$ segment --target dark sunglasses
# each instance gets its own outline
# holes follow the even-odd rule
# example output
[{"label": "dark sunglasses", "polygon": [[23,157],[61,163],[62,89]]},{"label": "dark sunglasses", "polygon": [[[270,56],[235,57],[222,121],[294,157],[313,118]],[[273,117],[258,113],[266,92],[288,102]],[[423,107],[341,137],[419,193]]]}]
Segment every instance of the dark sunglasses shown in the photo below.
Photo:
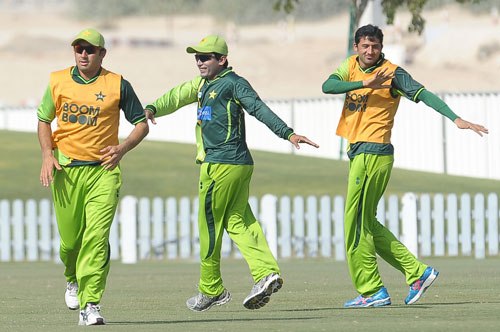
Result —
[{"label": "dark sunglasses", "polygon": [[75,45],[74,48],[75,52],[79,54],[82,54],[84,50],[85,50],[87,54],[94,54],[98,52],[99,48],[98,46],[88,45],[90,46]]},{"label": "dark sunglasses", "polygon": [[214,56],[210,54],[208,55],[203,55],[205,54],[200,55],[196,54],[195,57],[196,61],[206,62],[207,61],[214,57]]}]

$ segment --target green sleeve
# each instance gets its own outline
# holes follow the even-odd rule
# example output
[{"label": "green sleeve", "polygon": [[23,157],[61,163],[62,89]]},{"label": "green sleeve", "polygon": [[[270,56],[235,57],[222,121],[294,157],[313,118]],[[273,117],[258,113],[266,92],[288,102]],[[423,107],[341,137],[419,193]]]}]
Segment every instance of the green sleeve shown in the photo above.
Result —
[{"label": "green sleeve", "polygon": [[419,101],[418,97],[421,92],[425,89],[423,85],[412,78],[410,74],[406,72],[403,68],[397,67],[394,73],[394,77],[392,81],[392,87],[391,92],[405,97],[415,102]]},{"label": "green sleeve", "polygon": [[51,92],[50,85],[48,85],[40,104],[37,111],[37,116],[39,120],[44,122],[51,123],[55,117],[55,115],[56,111]]},{"label": "green sleeve", "polygon": [[354,82],[341,80],[340,77],[335,74],[333,74],[323,83],[322,88],[323,93],[328,94],[339,94],[354,90],[363,88],[363,81],[356,81]]},{"label": "green sleeve", "polygon": [[454,113],[445,102],[430,91],[424,89],[418,96],[418,100],[422,101],[428,106],[432,108],[452,121],[460,117]]},{"label": "green sleeve", "polygon": [[152,110],[156,117],[162,116],[173,113],[180,108],[187,105],[197,101],[197,97],[199,86],[202,80],[201,76],[197,76],[196,78],[190,81],[185,82],[175,87],[168,91],[162,96],[152,103],[147,105],[146,109]]},{"label": "green sleeve", "polygon": [[346,58],[342,63],[334,72],[332,75],[334,75],[338,77],[341,81],[348,81],[349,79],[349,66],[348,64],[349,58]]},{"label": "green sleeve", "polygon": [[349,73],[348,58],[343,61],[343,62],[325,82],[323,83],[322,88],[323,93],[328,94],[339,94],[354,90],[363,88],[363,82],[359,81],[355,82],[349,81]]},{"label": "green sleeve", "polygon": [[249,114],[255,117],[264,124],[279,137],[287,140],[293,133],[293,129],[288,127],[286,123],[282,120],[263,102],[255,91],[248,82],[243,78],[239,78],[235,83],[233,89],[233,96],[243,107]]},{"label": "green sleeve", "polygon": [[121,83],[120,98],[119,106],[123,111],[127,120],[134,125],[145,120],[144,111],[141,104],[132,87],[130,83],[122,77]]}]

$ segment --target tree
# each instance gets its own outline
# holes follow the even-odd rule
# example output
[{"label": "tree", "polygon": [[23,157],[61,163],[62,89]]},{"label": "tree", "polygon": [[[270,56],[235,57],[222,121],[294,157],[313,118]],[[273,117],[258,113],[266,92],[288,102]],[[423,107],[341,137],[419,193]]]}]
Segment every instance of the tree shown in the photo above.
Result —
[{"label": "tree", "polygon": [[[404,6],[408,9],[412,16],[411,22],[408,27],[408,31],[421,34],[425,26],[425,21],[421,14],[424,7],[428,0],[382,0],[381,3],[384,13],[387,19],[387,24],[393,24],[396,12]],[[365,9],[369,0],[351,0],[351,27],[354,32],[358,28],[360,19]],[[295,5],[299,4],[299,0],[276,0],[274,6],[274,10],[280,11],[281,9],[290,14],[294,9]],[[465,3],[469,2],[474,3],[479,3],[480,0],[454,0],[460,3]]]}]

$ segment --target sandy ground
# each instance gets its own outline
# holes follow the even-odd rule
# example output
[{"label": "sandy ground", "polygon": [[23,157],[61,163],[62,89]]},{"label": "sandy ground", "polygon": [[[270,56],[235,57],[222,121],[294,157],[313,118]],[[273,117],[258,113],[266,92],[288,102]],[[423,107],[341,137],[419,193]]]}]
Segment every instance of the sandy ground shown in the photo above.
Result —
[{"label": "sandy ground", "polygon": [[[314,23],[276,24],[253,26],[237,26],[218,23],[208,17],[130,18],[109,22],[104,27],[93,21],[77,21],[66,16],[30,13],[8,13],[0,12],[0,69],[3,77],[0,95],[0,105],[37,105],[47,85],[50,72],[71,66],[74,62],[70,43],[78,31],[87,27],[99,27],[106,39],[108,51],[103,67],[121,74],[132,83],[141,101],[145,104],[153,100],[169,88],[194,77],[198,73],[193,57],[185,52],[186,46],[197,43],[203,36],[214,33],[222,34],[228,41],[230,64],[236,72],[247,78],[263,98],[313,98],[322,96],[321,85],[346,56],[348,27],[347,14]],[[474,15],[455,5],[445,9],[424,12],[427,30],[420,36],[404,32],[410,16],[403,14],[397,17],[396,26],[384,28],[385,38],[384,45],[389,58],[398,63],[431,91],[499,91],[496,77],[500,71],[500,24],[490,15]]]}]

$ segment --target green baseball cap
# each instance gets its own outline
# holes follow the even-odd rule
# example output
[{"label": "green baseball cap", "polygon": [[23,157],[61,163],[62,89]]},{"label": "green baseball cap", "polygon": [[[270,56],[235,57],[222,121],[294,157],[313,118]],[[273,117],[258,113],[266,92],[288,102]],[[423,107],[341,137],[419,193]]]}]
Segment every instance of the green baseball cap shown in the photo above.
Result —
[{"label": "green baseball cap", "polygon": [[197,53],[195,52],[204,53],[218,53],[224,55],[228,55],[228,48],[226,43],[224,39],[217,35],[211,35],[202,39],[199,44],[195,46],[191,46],[186,49],[187,53]]},{"label": "green baseball cap", "polygon": [[95,46],[102,47],[104,48],[105,43],[104,38],[100,32],[96,30],[91,28],[88,28],[83,30],[76,36],[71,45],[73,46],[80,40],[84,40],[91,44]]}]

